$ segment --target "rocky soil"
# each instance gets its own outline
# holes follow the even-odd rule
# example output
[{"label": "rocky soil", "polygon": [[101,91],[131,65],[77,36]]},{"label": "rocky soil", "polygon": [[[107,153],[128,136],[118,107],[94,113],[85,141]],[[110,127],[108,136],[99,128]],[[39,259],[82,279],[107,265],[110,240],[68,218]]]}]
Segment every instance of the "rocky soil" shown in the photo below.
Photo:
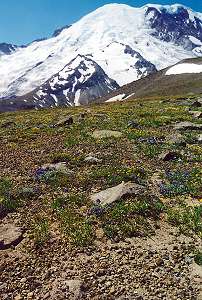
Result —
[{"label": "rocky soil", "polygon": [[201,279],[201,238],[202,230],[201,215],[202,188],[201,175],[202,163],[200,114],[191,112],[201,112],[201,105],[191,105],[187,99],[183,99],[181,103],[173,101],[169,102],[154,101],[132,102],[93,106],[89,108],[61,109],[0,114],[0,169],[0,300],[39,299],[119,299],[152,300],[158,299],[171,300],[202,300]]},{"label": "rocky soil", "polygon": [[158,229],[155,236],[151,238],[128,238],[125,242],[113,243],[109,240],[103,239],[103,233],[99,232],[100,237],[94,246],[83,249],[72,248],[54,239],[49,242],[44,249],[37,250],[26,248],[26,240],[14,249],[1,251],[1,281],[0,285],[1,293],[1,299],[114,299],[199,299],[201,274],[201,269],[193,260],[194,255],[193,250],[196,245],[200,246],[200,241],[192,238],[178,235],[174,229],[168,226],[165,228]]}]

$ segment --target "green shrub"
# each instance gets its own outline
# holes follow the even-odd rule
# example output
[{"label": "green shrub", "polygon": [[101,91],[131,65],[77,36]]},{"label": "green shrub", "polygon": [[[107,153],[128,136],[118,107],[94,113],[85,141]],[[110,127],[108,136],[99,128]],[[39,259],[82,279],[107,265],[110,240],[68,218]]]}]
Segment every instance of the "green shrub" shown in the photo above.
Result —
[{"label": "green shrub", "polygon": [[39,217],[35,219],[33,225],[33,234],[34,240],[37,245],[42,245],[48,240],[49,236],[49,223],[47,218],[46,218]]},{"label": "green shrub", "polygon": [[0,217],[4,217],[7,213],[14,211],[18,206],[19,205],[18,201],[14,198],[12,191],[13,185],[10,179],[6,178],[2,178],[1,180],[0,178]]},{"label": "green shrub", "polygon": [[68,239],[69,241],[78,246],[84,247],[89,245],[92,243],[94,236],[92,226],[84,217],[79,217],[77,213],[73,210],[69,209],[64,209],[66,210],[61,210],[59,215],[60,217],[62,230],[64,234]]},{"label": "green shrub", "polygon": [[185,233],[189,233],[192,231],[199,235],[200,236],[202,236],[202,205],[194,207],[192,207],[184,205],[185,206],[174,208],[167,208],[167,219],[169,223],[176,226],[181,230],[179,231]]},{"label": "green shrub", "polygon": [[197,264],[201,266],[202,266],[202,252],[198,251],[195,256],[194,259],[194,260],[196,263]]}]

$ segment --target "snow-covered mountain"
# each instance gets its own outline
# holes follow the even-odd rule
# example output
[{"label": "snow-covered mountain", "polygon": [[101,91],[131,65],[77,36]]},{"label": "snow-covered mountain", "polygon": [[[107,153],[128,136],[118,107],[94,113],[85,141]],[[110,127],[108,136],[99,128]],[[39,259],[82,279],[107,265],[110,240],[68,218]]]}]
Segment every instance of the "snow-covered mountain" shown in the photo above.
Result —
[{"label": "snow-covered mountain", "polygon": [[55,30],[52,36],[53,37],[55,37],[59,35],[64,29],[69,29],[67,28],[71,27],[71,25],[68,25],[64,26]]},{"label": "snow-covered mountain", "polygon": [[[0,57],[0,76],[4,79],[0,81],[0,99],[18,99],[32,94],[38,101],[42,99],[33,94],[38,91],[44,90],[54,80],[54,92],[48,88],[45,102],[54,103],[51,95],[61,95],[61,89],[63,94],[62,99],[66,95],[66,103],[78,103],[78,98],[73,85],[78,79],[78,64],[73,75],[67,73],[64,77],[64,85],[58,73],[69,70],[69,66],[80,57],[85,60],[84,64],[87,70],[92,69],[89,65],[93,64],[94,69],[90,74],[93,91],[97,90],[100,96],[100,88],[94,88],[98,85],[102,86],[102,93],[108,93],[109,89],[115,86],[114,80],[120,86],[138,79],[190,57],[202,56],[202,14],[180,5],[163,6],[150,4],[137,8],[122,4],[109,4],[98,9],[84,17],[70,27],[64,29],[53,37],[49,39],[32,43],[23,49],[19,49],[10,55],[4,55]],[[80,81],[78,90],[88,98],[92,101],[91,93],[87,90],[89,78]],[[97,76],[97,72],[101,72],[103,76]],[[104,84],[108,80],[110,85]],[[58,105],[55,98],[54,104]],[[92,83],[92,78],[96,79]]]},{"label": "snow-covered mountain", "polygon": [[19,46],[11,44],[5,43],[0,43],[0,56],[5,55],[9,55],[16,51],[16,50],[20,48],[24,48],[24,46]]},{"label": "snow-covered mountain", "polygon": [[67,105],[75,105],[77,106],[87,104],[97,98],[103,97],[107,93],[111,92],[117,89],[119,86],[115,81],[109,78],[103,70],[98,64],[88,57],[79,55],[65,66],[60,72],[55,75],[32,93],[27,95],[28,100],[26,99],[24,100],[34,103],[35,107],[43,107]]}]

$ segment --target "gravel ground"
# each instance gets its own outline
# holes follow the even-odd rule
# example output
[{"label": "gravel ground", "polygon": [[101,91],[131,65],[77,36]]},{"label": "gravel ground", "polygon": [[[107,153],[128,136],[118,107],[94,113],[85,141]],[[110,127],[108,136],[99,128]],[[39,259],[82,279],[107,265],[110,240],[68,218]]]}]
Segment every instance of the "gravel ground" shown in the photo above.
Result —
[{"label": "gravel ground", "polygon": [[84,249],[71,248],[56,239],[52,238],[47,246],[40,249],[36,249],[28,244],[28,237],[14,249],[5,250],[0,252],[1,258],[1,264],[0,287],[2,300],[17,299],[110,299],[143,299],[147,300],[163,299],[167,300],[176,299],[200,299],[200,276],[201,268],[194,263],[193,256],[193,246],[199,245],[199,240],[181,235],[177,235],[175,229],[167,225],[156,231],[156,235],[151,238],[136,238],[128,239],[124,242],[114,243],[102,237],[102,232],[99,232],[95,246]]}]

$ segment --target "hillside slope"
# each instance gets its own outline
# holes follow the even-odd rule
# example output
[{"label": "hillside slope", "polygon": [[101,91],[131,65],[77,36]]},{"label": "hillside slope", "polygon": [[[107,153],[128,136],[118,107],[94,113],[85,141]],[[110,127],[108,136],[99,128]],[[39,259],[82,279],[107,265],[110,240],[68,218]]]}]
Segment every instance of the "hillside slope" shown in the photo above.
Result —
[{"label": "hillside slope", "polygon": [[[183,100],[179,102],[140,101],[95,105],[87,107],[59,108],[0,114],[0,247],[1,269],[0,276],[2,300],[13,299],[51,299],[80,299],[85,300],[108,299],[160,300],[165,299],[200,300],[200,278],[202,222],[202,208],[201,197],[202,189],[201,122],[189,112],[192,102]],[[200,106],[196,111],[201,112]]]},{"label": "hillside slope", "polygon": [[[187,59],[180,62],[174,66],[164,69],[137,81],[131,83],[120,88],[106,97],[98,100],[103,102],[106,101],[114,101],[119,100],[139,98],[152,97],[170,97],[179,95],[189,95],[202,94],[202,58],[195,58],[193,59]],[[170,72],[169,76],[169,70],[172,70],[177,65],[178,71]],[[182,68],[185,63],[187,65],[187,69]],[[194,69],[191,69],[192,65],[194,65]],[[180,74],[174,74],[176,73],[182,73]],[[196,68],[196,73],[194,73],[195,71]]]}]

